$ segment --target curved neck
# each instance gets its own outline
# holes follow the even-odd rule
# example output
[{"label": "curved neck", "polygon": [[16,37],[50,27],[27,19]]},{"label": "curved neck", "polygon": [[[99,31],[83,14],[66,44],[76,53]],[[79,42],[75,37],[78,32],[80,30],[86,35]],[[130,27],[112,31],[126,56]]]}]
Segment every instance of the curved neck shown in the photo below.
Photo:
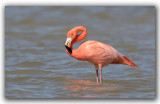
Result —
[{"label": "curved neck", "polygon": [[[84,27],[81,26],[74,28],[74,34],[72,34],[76,36],[73,36],[76,38],[73,40],[71,44],[71,48],[74,49],[72,47],[74,43],[76,43],[84,39],[87,35],[87,29]],[[82,33],[79,35],[77,35],[79,31],[80,32],[81,31]]]}]

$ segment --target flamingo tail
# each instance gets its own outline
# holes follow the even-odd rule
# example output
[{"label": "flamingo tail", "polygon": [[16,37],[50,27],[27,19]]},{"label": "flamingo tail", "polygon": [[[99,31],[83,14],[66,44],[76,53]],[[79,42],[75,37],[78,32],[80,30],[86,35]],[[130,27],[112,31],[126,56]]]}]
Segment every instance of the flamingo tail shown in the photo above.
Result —
[{"label": "flamingo tail", "polygon": [[137,69],[138,69],[140,68],[127,57],[126,56],[122,56],[123,62],[123,64],[132,66],[133,67]]}]

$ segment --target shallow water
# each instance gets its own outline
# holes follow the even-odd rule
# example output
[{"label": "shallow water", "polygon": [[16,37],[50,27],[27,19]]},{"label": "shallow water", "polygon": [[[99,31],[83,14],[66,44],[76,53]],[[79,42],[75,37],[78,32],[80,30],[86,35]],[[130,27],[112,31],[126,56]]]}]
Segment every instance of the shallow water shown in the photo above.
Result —
[{"label": "shallow water", "polygon": [[[155,22],[156,14],[155,7],[114,7],[110,6],[106,7],[45,7],[41,6],[39,7],[35,6],[27,7],[14,7],[10,6],[5,8],[5,96],[8,98],[155,98],[156,91],[155,68],[156,70],[155,59],[155,38],[156,31]],[[88,31],[88,37],[84,40],[95,40],[100,41],[112,46],[131,59],[140,67],[140,71],[137,70],[129,66],[123,65],[110,65],[103,68],[103,84],[99,85],[96,84],[96,76],[94,67],[91,63],[83,61],[79,61],[69,56],[65,51],[64,43],[65,43],[67,31],[72,28],[80,25],[85,26]],[[82,41],[74,45],[74,48],[78,48]]]}]

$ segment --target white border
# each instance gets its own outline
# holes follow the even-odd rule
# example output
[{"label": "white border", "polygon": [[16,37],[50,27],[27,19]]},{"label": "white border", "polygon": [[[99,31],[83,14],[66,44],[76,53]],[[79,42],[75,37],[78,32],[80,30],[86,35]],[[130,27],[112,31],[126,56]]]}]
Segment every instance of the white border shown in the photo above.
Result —
[{"label": "white border", "polygon": [[[96,1],[90,0],[69,0],[71,1],[65,0],[56,0],[58,1],[52,0],[25,0],[27,1],[21,0],[4,0],[6,1],[1,1],[0,6],[0,24],[1,22],[0,29],[0,43],[1,41],[0,48],[0,60],[1,58],[0,64],[1,68],[0,75],[0,93],[0,104],[29,104],[27,103],[34,104],[42,104],[44,103],[51,104],[55,103],[60,104],[76,104],[74,103],[83,104],[85,103],[90,104],[98,104],[102,103],[113,104],[121,104],[125,103],[130,104],[153,104],[160,104],[159,95],[159,87],[158,89],[159,83],[159,67],[158,63],[159,61],[159,57],[158,53],[160,48],[159,47],[159,41],[158,43],[159,37],[159,26],[159,22],[158,18],[160,13],[159,12],[160,4],[160,0],[109,0],[94,0]],[[117,5],[149,5],[156,6],[157,12],[157,40],[157,58],[157,94],[156,99],[74,99],[32,99],[34,100],[28,99],[17,99],[11,100],[5,99],[4,83],[4,79],[5,75],[4,74],[5,62],[4,57],[5,59],[4,48],[5,43],[4,30],[4,10],[7,5],[48,5],[52,6],[59,5],[63,6],[64,5],[69,5],[67,6],[76,5],[74,6],[81,5],[99,5],[97,6],[104,5],[108,5],[112,6]]]},{"label": "white border", "polygon": [[118,0],[51,0],[53,1],[49,0],[25,0],[27,1],[21,0],[5,0],[5,2],[3,1],[2,5],[10,4],[15,5],[23,5],[21,4],[26,5],[70,5],[68,6],[73,5],[135,5],[133,4],[140,5],[150,5],[154,4],[158,2],[158,0],[120,0],[122,1]]}]

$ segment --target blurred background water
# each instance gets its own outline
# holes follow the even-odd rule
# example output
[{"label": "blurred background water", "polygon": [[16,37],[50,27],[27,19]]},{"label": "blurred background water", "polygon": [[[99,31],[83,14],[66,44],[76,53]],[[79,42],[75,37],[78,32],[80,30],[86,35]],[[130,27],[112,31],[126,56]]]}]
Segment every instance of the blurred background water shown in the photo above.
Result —
[{"label": "blurred background water", "polygon": [[[8,98],[155,98],[156,90],[156,80],[155,71],[156,73],[155,56],[156,12],[155,7],[149,6],[125,6],[87,7],[80,7],[37,6],[7,6],[5,9],[5,96]],[[84,40],[95,40],[100,41],[112,46],[135,62],[139,66],[141,70],[139,71],[129,66],[123,65],[110,65],[103,68],[103,84],[99,85],[96,85],[96,76],[94,67],[91,63],[83,61],[79,61],[69,56],[65,51],[64,43],[65,43],[67,33],[70,29],[82,25],[88,29],[88,37]],[[75,50],[83,42],[80,42],[74,45]]]}]

